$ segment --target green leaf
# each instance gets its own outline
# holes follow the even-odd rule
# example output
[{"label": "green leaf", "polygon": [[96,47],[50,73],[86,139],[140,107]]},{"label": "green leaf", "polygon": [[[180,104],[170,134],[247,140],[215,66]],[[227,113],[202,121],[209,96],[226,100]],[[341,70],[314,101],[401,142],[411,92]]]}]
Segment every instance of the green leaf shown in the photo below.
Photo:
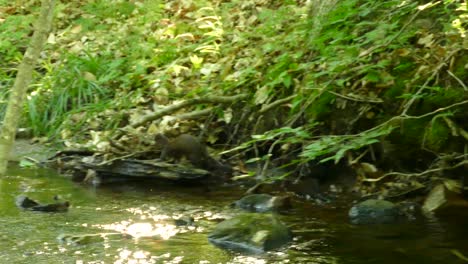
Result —
[{"label": "green leaf", "polygon": [[327,157],[321,159],[320,162],[325,162],[333,159],[336,165],[345,155],[348,151],[357,150],[363,147],[379,142],[379,137],[390,134],[395,127],[388,126],[390,127],[384,127],[365,132],[355,135],[331,136],[326,136],[309,144],[310,145],[305,146],[304,151],[300,155],[308,160],[312,160],[326,155]]}]

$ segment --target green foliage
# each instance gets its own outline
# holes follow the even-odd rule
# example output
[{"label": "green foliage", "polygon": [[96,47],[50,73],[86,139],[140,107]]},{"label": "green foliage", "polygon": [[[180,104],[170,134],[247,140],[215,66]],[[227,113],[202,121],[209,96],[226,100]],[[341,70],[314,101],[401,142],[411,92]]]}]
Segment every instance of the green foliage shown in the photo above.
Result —
[{"label": "green foliage", "polygon": [[326,119],[333,109],[333,103],[336,97],[336,96],[330,93],[326,92],[322,93],[322,94],[317,90],[313,92],[312,91],[310,96],[318,96],[318,97],[314,102],[307,110],[306,115],[307,119],[312,120],[322,120]]},{"label": "green foliage", "polygon": [[[421,1],[366,1],[354,0],[332,1],[315,1],[309,6],[300,1],[205,1],[97,1],[74,1],[60,5],[55,33],[38,71],[38,84],[30,88],[26,121],[36,134],[57,135],[61,129],[81,135],[80,131],[115,129],[124,120],[125,110],[148,112],[161,103],[153,98],[161,93],[169,99],[227,93],[231,94],[246,93],[253,99],[249,109],[260,109],[265,105],[292,95],[296,97],[282,104],[271,130],[255,136],[239,148],[248,148],[257,143],[300,144],[314,138],[321,138],[307,145],[298,163],[315,159],[340,161],[347,151],[356,151],[378,141],[381,136],[389,135],[393,128],[382,127],[380,123],[401,114],[402,104],[417,98],[407,113],[412,115],[424,114],[457,102],[465,96],[462,85],[445,71],[450,70],[462,83],[466,78],[466,56],[459,54],[454,60],[446,61],[447,54],[460,45],[465,24],[451,22],[464,17],[457,1],[444,1],[418,8]],[[0,24],[0,66],[0,84],[1,88],[11,86],[17,64],[27,44],[33,16],[11,15]],[[421,146],[421,132],[428,127],[433,127],[426,143],[440,146],[446,140],[446,127],[438,118],[436,123],[429,118],[405,121],[400,133],[391,133],[390,138]],[[254,121],[235,131],[252,131]],[[220,120],[229,115],[220,108],[215,114]],[[355,135],[330,136],[313,135],[318,132]],[[445,60],[446,65],[431,79],[439,64]],[[260,159],[268,159],[270,154],[261,155]],[[351,113],[340,118],[340,113]]]},{"label": "green foliage", "polygon": [[118,69],[123,64],[124,60],[115,60],[110,63],[107,61],[105,56],[99,57],[93,57],[90,53],[86,56],[82,57],[71,55],[67,58],[67,63],[60,69],[55,68],[51,65],[44,65],[48,71],[44,77],[42,82],[28,98],[28,119],[35,134],[42,134],[54,131],[59,128],[70,111],[75,109],[79,109],[90,104],[101,104],[113,97],[112,89],[108,88],[120,73]]},{"label": "green foliage", "polygon": [[446,123],[443,119],[444,116],[450,116],[450,114],[445,114],[443,115],[438,115],[433,118],[428,126],[425,131],[424,138],[424,146],[428,149],[435,151],[443,151],[446,146],[451,132]]},{"label": "green foliage", "polygon": [[[3,63],[8,62],[10,63],[19,61],[22,57],[22,53],[24,52],[25,48],[29,42],[28,34],[32,33],[32,22],[34,21],[33,16],[8,16],[4,21],[0,23],[0,57],[3,61]],[[3,68],[6,65],[2,65]]]},{"label": "green foliage", "polygon": [[393,131],[394,127],[388,126],[384,127],[378,128],[355,135],[327,136],[322,137],[318,140],[314,141],[310,144],[305,146],[304,151],[299,155],[307,160],[314,160],[317,158],[321,157],[320,162],[325,162],[333,159],[336,165],[345,155],[349,151],[354,151],[378,142],[381,137],[388,135]]},{"label": "green foliage", "polygon": [[[114,19],[122,17],[128,17],[136,8],[134,3],[124,1],[120,2],[109,1],[103,0],[99,0],[97,1],[93,1],[86,5],[84,9],[89,13],[94,15],[96,19],[103,20],[109,18]],[[95,23],[98,24],[100,23]]]},{"label": "green foliage", "polygon": [[[237,147],[232,149],[225,153],[231,152],[239,150],[246,149],[251,147],[255,144],[262,142],[275,140],[279,140],[278,143],[288,143],[295,144],[300,143],[309,138],[311,136],[304,127],[290,128],[292,127],[284,127],[272,130],[271,130],[263,134],[252,135],[252,140],[247,141]],[[311,126],[309,129],[313,128]]]}]

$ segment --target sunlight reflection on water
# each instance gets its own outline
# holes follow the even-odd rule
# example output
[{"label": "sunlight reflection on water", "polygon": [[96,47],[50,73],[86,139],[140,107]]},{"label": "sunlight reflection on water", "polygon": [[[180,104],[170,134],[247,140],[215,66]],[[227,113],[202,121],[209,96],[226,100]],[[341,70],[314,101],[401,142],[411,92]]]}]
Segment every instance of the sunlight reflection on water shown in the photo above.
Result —
[{"label": "sunlight reflection on water", "polygon": [[125,234],[127,234],[136,239],[143,237],[153,237],[162,239],[166,240],[177,234],[179,231],[175,225],[167,224],[154,224],[146,222],[134,223],[129,222],[131,221],[123,221],[119,223],[104,224],[95,226],[107,230],[111,230],[119,232]]}]

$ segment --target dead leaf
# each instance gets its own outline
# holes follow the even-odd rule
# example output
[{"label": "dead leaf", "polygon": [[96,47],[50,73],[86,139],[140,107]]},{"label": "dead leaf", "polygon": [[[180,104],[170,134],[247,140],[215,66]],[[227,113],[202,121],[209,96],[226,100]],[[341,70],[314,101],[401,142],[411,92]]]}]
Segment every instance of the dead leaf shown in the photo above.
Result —
[{"label": "dead leaf", "polygon": [[78,26],[74,26],[70,31],[71,33],[76,34],[80,33],[82,30],[82,26],[80,25],[76,25]]},{"label": "dead leaf", "polygon": [[265,103],[267,101],[269,94],[269,88],[266,86],[264,86],[262,87],[256,91],[254,98],[254,103],[257,105]]},{"label": "dead leaf", "polygon": [[419,39],[417,43],[426,47],[429,48],[432,46],[433,46],[434,40],[434,35],[432,34],[428,34],[428,35]]},{"label": "dead leaf", "polygon": [[88,81],[93,81],[93,82],[97,80],[95,75],[89,72],[83,72],[83,78]]}]

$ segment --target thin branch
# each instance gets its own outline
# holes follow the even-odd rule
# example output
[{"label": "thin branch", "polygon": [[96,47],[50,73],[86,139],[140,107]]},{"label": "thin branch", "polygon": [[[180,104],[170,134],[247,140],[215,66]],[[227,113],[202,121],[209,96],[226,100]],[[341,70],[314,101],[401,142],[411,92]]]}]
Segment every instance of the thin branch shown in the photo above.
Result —
[{"label": "thin branch", "polygon": [[211,103],[216,104],[221,103],[223,104],[228,103],[232,103],[237,101],[246,99],[249,96],[246,94],[239,94],[241,95],[229,96],[208,96],[201,98],[197,98],[189,99],[185,101],[166,107],[152,114],[145,116],[142,120],[131,125],[131,127],[135,128],[145,124],[146,123],[157,119],[174,112],[180,109],[194,105],[206,103]]},{"label": "thin branch", "polygon": [[[327,92],[342,98],[347,100],[359,102],[376,103],[383,103],[383,100],[379,98],[364,98],[356,96],[349,96],[345,95],[335,92],[327,90],[324,91]],[[310,88],[308,89],[319,90],[323,90],[323,88]]]},{"label": "thin branch", "polygon": [[449,70],[447,70],[448,74],[454,78],[463,88],[466,91],[468,91],[468,87],[464,84],[462,80],[461,80],[454,74]]},{"label": "thin branch", "polygon": [[446,62],[453,56],[462,49],[455,49],[436,67],[431,75],[416,93],[412,95],[412,98],[407,102],[401,115],[405,116],[407,112],[412,105],[416,100],[418,95],[426,88],[429,83],[440,71],[443,66],[446,66]]},{"label": "thin branch", "polygon": [[416,18],[420,13],[423,10],[419,9],[401,29],[401,30],[385,43],[381,45],[375,46],[360,54],[359,53],[359,57],[363,57],[368,55],[372,53],[375,50],[379,48],[386,47],[389,45],[406,30],[406,29]]},{"label": "thin branch", "polygon": [[440,108],[437,109],[437,110],[418,116],[406,116],[408,115],[400,116],[406,119],[418,119],[433,115],[437,113],[442,112],[449,109],[454,107],[457,106],[463,105],[468,103],[468,100],[466,100],[461,102],[455,103],[446,107]]},{"label": "thin branch", "polygon": [[201,110],[195,111],[194,111],[174,116],[174,120],[178,120],[197,119],[201,117],[206,116],[212,113],[214,108],[212,107]]},{"label": "thin branch", "polygon": [[374,179],[365,179],[362,181],[369,182],[377,182],[389,176],[397,176],[412,177],[423,176],[430,173],[453,169],[466,165],[468,165],[468,160],[464,160],[451,167],[445,168],[447,167],[439,167],[434,169],[430,169],[419,173],[411,173],[393,172],[387,173],[378,178]]},{"label": "thin branch", "polygon": [[419,119],[427,117],[433,115],[437,113],[442,112],[454,107],[466,104],[468,104],[468,100],[466,100],[461,102],[455,103],[446,107],[440,108],[436,110],[419,116],[415,116],[401,115],[393,117],[386,121],[370,129],[366,130],[354,135],[354,136],[358,136],[363,133],[369,132],[386,125],[393,122],[400,122],[405,119]]},{"label": "thin branch", "polygon": [[291,100],[297,97],[297,95],[291,95],[291,96],[281,99],[278,100],[271,103],[267,105],[264,105],[259,112],[261,114],[263,114],[280,105],[290,101]]}]

